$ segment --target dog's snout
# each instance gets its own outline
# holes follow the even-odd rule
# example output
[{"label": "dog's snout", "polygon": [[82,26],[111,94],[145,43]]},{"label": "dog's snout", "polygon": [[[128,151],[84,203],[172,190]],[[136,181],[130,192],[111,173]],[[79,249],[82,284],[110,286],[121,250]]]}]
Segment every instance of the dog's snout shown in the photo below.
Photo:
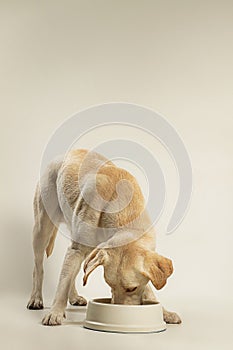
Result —
[{"label": "dog's snout", "polygon": [[141,304],[141,300],[140,296],[136,295],[130,296],[124,294],[120,295],[115,295],[117,294],[113,293],[111,303],[115,304],[130,305],[139,305]]}]

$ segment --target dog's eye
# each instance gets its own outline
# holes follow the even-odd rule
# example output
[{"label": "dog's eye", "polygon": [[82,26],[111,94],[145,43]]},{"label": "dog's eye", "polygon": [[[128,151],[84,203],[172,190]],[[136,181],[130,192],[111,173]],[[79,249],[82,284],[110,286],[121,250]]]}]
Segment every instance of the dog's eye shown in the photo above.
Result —
[{"label": "dog's eye", "polygon": [[135,291],[137,289],[137,285],[136,287],[130,288],[126,288],[126,292],[129,293]]}]

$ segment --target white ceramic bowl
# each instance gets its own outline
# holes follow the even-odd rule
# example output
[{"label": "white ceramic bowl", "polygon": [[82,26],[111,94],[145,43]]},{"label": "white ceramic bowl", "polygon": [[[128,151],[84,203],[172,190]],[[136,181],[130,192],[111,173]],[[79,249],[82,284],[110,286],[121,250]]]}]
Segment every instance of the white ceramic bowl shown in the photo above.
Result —
[{"label": "white ceramic bowl", "polygon": [[103,331],[128,333],[134,333],[160,332],[166,330],[166,324],[163,320],[163,312],[161,304],[157,303],[149,302],[143,305],[129,305],[111,304],[111,298],[106,298],[104,299],[95,299],[88,302],[86,318],[84,322],[84,327],[89,329]]}]

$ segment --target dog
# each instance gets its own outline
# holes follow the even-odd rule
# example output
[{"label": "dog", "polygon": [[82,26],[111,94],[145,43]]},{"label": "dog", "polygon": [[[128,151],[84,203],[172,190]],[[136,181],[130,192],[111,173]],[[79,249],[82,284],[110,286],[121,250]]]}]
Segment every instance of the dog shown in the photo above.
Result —
[{"label": "dog", "polygon": [[[68,249],[65,257],[55,297],[50,312],[42,319],[42,324],[52,326],[62,324],[68,299],[71,305],[86,305],[86,299],[78,294],[75,285],[75,279],[84,260],[84,272],[83,283],[86,284],[89,276],[99,265],[103,265],[105,282],[110,286],[112,294],[112,303],[138,305],[148,300],[157,301],[152,289],[148,283],[150,281],[157,290],[162,288],[173,271],[172,260],[155,253],[155,233],[145,208],[144,198],[136,179],[127,171],[119,167],[98,153],[82,149],[69,151],[65,157],[51,162],[37,186],[34,198],[34,214],[35,222],[33,230],[34,267],[33,274],[33,286],[31,296],[27,306],[28,309],[43,309],[42,291],[43,275],[43,263],[45,252],[48,258],[52,253],[58,229],[60,223],[65,223],[71,233],[71,245]],[[163,307],[163,315],[166,323],[181,323],[181,319],[176,313],[167,311]]]}]

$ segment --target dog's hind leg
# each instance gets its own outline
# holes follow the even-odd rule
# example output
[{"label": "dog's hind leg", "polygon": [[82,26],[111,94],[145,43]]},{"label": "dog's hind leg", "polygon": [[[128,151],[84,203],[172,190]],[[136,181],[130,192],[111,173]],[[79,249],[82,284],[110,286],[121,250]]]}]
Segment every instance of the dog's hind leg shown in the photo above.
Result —
[{"label": "dog's hind leg", "polygon": [[[79,295],[75,286],[75,281],[79,270],[76,270],[73,276],[69,292],[69,295],[68,300],[69,298],[69,303],[74,306],[84,306],[87,304],[87,300],[82,296]],[[85,248],[86,252],[86,256],[92,249],[93,248],[88,249],[88,247]],[[72,246],[73,248],[78,247],[78,244],[74,242],[73,241]]]},{"label": "dog's hind leg", "polygon": [[57,227],[52,223],[46,212],[39,192],[39,188],[37,188],[34,201],[34,206],[35,222],[33,230],[33,243],[34,259],[33,282],[33,286],[31,296],[26,308],[33,309],[42,309],[43,307],[42,289],[43,277],[43,263],[45,251],[47,252],[48,257],[51,253],[51,252],[57,231]]},{"label": "dog's hind leg", "polygon": [[87,300],[82,296],[79,295],[76,289],[75,285],[75,281],[76,277],[73,279],[73,283],[72,281],[71,286],[69,294],[69,303],[74,306],[85,306],[87,304]]}]

